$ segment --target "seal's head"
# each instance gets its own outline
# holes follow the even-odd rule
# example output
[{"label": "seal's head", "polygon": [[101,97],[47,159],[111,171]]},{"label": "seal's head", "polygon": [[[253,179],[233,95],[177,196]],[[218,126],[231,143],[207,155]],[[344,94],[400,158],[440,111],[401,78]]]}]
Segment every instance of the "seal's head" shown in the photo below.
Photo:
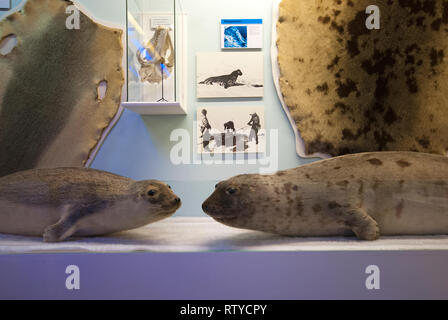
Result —
[{"label": "seal's head", "polygon": [[157,180],[145,180],[134,183],[134,191],[137,198],[137,202],[143,205],[151,215],[155,218],[154,221],[162,219],[172,215],[181,205],[181,199],[174,193],[169,185]]},{"label": "seal's head", "polygon": [[233,70],[232,75],[238,76],[241,76],[242,75],[242,71],[239,69],[234,71]]},{"label": "seal's head", "polygon": [[239,175],[217,184],[213,193],[202,205],[203,211],[219,222],[232,227],[259,230],[262,225],[265,218],[263,208],[268,204],[265,186],[260,181],[260,175]]}]

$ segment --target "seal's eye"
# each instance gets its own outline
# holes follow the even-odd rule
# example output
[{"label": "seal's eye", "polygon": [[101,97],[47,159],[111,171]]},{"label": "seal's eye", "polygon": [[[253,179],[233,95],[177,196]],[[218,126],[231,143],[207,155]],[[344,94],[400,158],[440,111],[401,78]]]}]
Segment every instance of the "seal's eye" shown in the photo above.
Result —
[{"label": "seal's eye", "polygon": [[236,193],[237,190],[234,188],[229,188],[225,191],[229,194],[233,194]]},{"label": "seal's eye", "polygon": [[149,195],[147,196],[154,196],[156,194],[156,190],[152,189],[150,190],[149,190],[147,194]]},{"label": "seal's eye", "polygon": [[170,185],[167,185],[169,189],[172,189]]}]

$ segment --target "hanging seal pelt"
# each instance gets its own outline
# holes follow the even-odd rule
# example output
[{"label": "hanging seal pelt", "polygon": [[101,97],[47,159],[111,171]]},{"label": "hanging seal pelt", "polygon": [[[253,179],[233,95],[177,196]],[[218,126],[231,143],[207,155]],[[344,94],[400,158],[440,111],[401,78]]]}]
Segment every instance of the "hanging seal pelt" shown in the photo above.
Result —
[{"label": "hanging seal pelt", "polygon": [[136,228],[152,223],[170,216],[180,207],[181,202],[168,185],[156,180],[137,181],[107,172],[92,169],[76,168],[59,168],[55,169],[38,169],[19,172],[0,178],[0,233],[30,236],[42,236],[45,242],[55,242],[62,241],[72,236],[98,236]]},{"label": "hanging seal pelt", "polygon": [[217,221],[232,227],[263,231],[290,236],[332,236],[355,235],[362,240],[376,240],[380,235],[435,235],[448,234],[448,158],[443,156],[409,152],[374,152],[348,155],[320,161],[270,175],[239,175],[216,185],[216,190],[203,204],[203,210]]}]

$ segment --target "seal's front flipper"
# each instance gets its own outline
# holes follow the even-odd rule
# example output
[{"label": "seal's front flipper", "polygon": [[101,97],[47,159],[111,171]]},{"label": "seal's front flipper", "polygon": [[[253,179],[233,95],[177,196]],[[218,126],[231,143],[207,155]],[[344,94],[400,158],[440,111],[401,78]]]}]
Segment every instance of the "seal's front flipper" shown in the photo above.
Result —
[{"label": "seal's front flipper", "polygon": [[71,221],[71,219],[67,218],[61,218],[57,223],[46,228],[44,232],[43,237],[44,242],[57,242],[62,241],[74,234],[76,230],[75,226]]},{"label": "seal's front flipper", "polygon": [[361,208],[352,208],[343,213],[343,218],[346,225],[350,227],[357,237],[361,240],[374,240],[378,239],[380,235],[380,231],[377,222],[371,217]]},{"label": "seal's front flipper", "polygon": [[75,234],[77,222],[85,216],[86,209],[78,206],[69,206],[63,214],[61,219],[55,224],[48,227],[44,230],[43,238],[44,242],[57,242],[62,241]]}]

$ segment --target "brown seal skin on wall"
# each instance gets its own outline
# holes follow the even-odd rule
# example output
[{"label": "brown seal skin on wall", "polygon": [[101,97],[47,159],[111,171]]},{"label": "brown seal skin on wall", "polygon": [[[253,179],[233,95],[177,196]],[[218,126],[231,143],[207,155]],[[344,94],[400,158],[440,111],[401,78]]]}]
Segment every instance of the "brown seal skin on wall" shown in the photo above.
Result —
[{"label": "brown seal skin on wall", "polygon": [[376,240],[380,235],[429,235],[448,234],[448,158],[439,155],[408,152],[375,152],[342,156],[320,161],[271,175],[250,174],[237,176],[217,184],[215,192],[203,203],[203,210],[217,221],[232,227],[262,231],[291,236],[302,236],[306,237],[355,235],[361,240]]},{"label": "brown seal skin on wall", "polygon": [[[379,0],[374,2],[367,0],[319,0],[313,1],[283,0],[280,5],[277,26],[278,61],[281,73],[280,85],[284,100],[303,140],[307,154],[324,153],[334,156],[352,153],[372,151],[415,151],[445,155],[448,149],[448,1]],[[381,15],[379,30],[368,30],[365,25],[368,16],[365,12],[368,5],[378,5]]]},{"label": "brown seal skin on wall", "polygon": [[[0,22],[0,41],[12,35],[16,35],[17,45],[8,55],[0,55],[0,176],[27,169],[47,167],[83,167],[100,140],[103,133],[117,114],[119,109],[124,78],[122,67],[122,31],[101,26],[80,12],[80,29],[67,29],[66,21],[73,12],[66,13],[66,8],[73,4],[69,1],[55,0],[28,0],[22,10],[12,14]],[[104,97],[98,94],[97,88],[102,81],[107,82],[107,90]]]},{"label": "brown seal skin on wall", "polygon": [[0,178],[0,233],[30,236],[43,236],[44,241],[49,242],[62,241],[72,236],[97,236],[137,228],[171,216],[181,205],[181,200],[176,196],[168,185],[156,180],[137,181],[107,172],[92,169],[76,168],[57,168],[55,169],[35,169],[16,173]]}]

